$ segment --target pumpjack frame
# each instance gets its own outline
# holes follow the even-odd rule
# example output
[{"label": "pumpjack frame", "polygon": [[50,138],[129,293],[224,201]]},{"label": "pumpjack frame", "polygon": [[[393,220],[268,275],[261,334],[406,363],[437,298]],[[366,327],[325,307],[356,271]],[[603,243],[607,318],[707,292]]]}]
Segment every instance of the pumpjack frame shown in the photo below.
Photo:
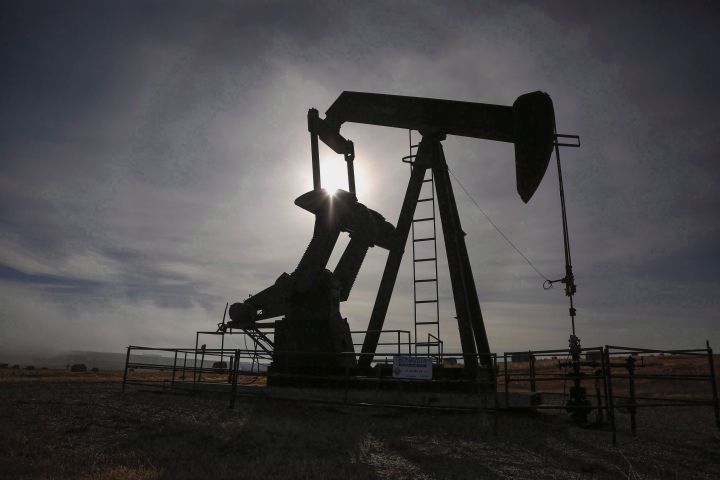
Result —
[{"label": "pumpjack frame", "polygon": [[[341,94],[321,119],[316,109],[310,109],[308,114],[313,176],[313,190],[298,198],[296,204],[317,215],[314,238],[293,275],[283,274],[275,285],[241,303],[230,307],[231,326],[243,328],[254,326],[257,320],[294,311],[292,306],[277,306],[291,297],[305,308],[307,303],[298,293],[309,291],[308,282],[312,283],[324,268],[340,231],[348,231],[352,239],[332,277],[340,279],[340,294],[327,297],[331,307],[346,299],[368,248],[376,244],[389,250],[388,256],[358,361],[356,367],[369,368],[373,360],[390,302],[426,172],[432,170],[443,232],[465,369],[470,377],[475,377],[479,368],[487,369],[492,366],[490,349],[459,215],[442,144],[448,134],[512,143],[515,147],[517,190],[522,200],[527,203],[538,187],[546,171],[555,142],[555,121],[552,100],[545,92],[533,92],[521,96],[510,106],[347,91]],[[396,227],[389,226],[381,215],[357,203],[353,162],[355,158],[354,144],[340,134],[340,127],[347,122],[416,130],[422,135]],[[337,191],[348,213],[346,217],[336,217],[324,212],[321,200],[328,195],[322,188],[320,173],[319,140],[344,157],[347,165],[349,192]],[[287,318],[275,325],[287,333],[276,338],[275,352],[306,346],[312,351],[314,339],[297,328],[288,328]],[[329,324],[337,341],[348,327],[339,323],[337,309],[330,308],[332,318]],[[374,235],[363,237],[359,224],[370,225]],[[340,343],[347,347],[347,342],[329,341],[324,346],[333,344],[340,354]],[[293,318],[289,325],[299,326],[303,318]],[[304,277],[305,286],[297,287]]]}]

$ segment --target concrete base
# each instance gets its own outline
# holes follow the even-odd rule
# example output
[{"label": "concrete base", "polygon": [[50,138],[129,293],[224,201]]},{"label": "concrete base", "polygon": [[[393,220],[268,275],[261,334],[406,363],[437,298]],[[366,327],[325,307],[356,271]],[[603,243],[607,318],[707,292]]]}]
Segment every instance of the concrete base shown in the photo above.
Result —
[{"label": "concrete base", "polygon": [[[287,400],[356,405],[373,405],[449,409],[524,409],[538,405],[540,399],[538,393],[510,393],[487,391],[481,392],[459,391],[440,391],[441,386],[434,382],[421,382],[396,380],[391,382],[369,383],[361,388],[349,384],[347,388],[311,387],[293,386],[237,385],[236,390],[237,395]],[[192,382],[176,382],[174,387],[192,391],[202,391],[231,393],[232,385],[225,383],[198,383],[193,387]]]},{"label": "concrete base", "polygon": [[531,394],[510,393],[506,404],[504,393],[485,392],[475,393],[408,390],[406,385],[399,383],[393,388],[381,388],[374,389],[368,388],[322,388],[271,386],[261,388],[249,386],[245,387],[238,387],[238,395],[260,395],[266,398],[307,401],[323,403],[378,405],[408,407],[436,408],[441,409],[487,409],[526,408],[535,405]]}]

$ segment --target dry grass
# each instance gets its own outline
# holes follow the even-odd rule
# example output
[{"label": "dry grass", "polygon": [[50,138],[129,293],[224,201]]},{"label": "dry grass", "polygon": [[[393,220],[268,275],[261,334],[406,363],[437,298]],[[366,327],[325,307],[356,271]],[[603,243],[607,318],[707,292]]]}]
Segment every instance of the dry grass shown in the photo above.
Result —
[{"label": "dry grass", "polygon": [[85,383],[112,382],[122,382],[123,376],[123,372],[112,371],[90,372],[72,372],[62,369],[38,369],[34,370],[14,369],[2,369],[0,372],[0,384],[15,383],[56,383],[60,382]]},{"label": "dry grass", "polygon": [[620,448],[613,448],[608,432],[573,427],[565,416],[529,414],[499,416],[484,415],[319,405],[241,398],[233,412],[227,408],[227,397],[207,394],[193,396],[170,391],[133,389],[123,395],[120,391],[121,372],[69,374],[63,371],[2,371],[0,386],[0,477],[19,479],[130,479],[259,478],[429,479],[524,478],[554,479],[677,478],[720,478],[720,437],[714,427],[711,409],[673,409],[671,414],[644,409],[640,414],[641,432],[636,436],[620,431]]},{"label": "dry grass", "polygon": [[[0,384],[35,383],[122,383],[124,371],[79,372],[72,372],[62,369],[44,369],[36,370],[14,369],[0,369]],[[139,370],[128,373],[128,381],[155,382],[159,383],[172,381],[172,370],[158,371]],[[226,382],[228,377],[224,374],[211,374],[202,374],[202,380],[207,382],[220,383]],[[265,385],[265,377],[245,376],[238,376],[238,382],[242,384],[252,382],[259,385]],[[181,372],[177,371],[175,381],[181,381]],[[187,381],[192,380],[192,374],[188,372]]]}]

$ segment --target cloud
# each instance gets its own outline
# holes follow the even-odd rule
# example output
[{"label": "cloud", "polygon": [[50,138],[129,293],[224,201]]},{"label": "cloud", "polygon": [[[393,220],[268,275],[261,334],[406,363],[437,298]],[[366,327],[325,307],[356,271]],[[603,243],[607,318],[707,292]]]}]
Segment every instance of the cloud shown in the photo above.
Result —
[{"label": "cloud", "polygon": [[[508,104],[527,91],[546,90],[554,98],[559,130],[582,135],[582,149],[562,151],[582,338],[613,343],[612,334],[621,330],[624,342],[647,343],[643,331],[652,327],[658,344],[674,338],[684,346],[695,346],[706,337],[720,341],[711,319],[717,296],[717,237],[719,125],[711,106],[716,103],[718,71],[712,52],[718,36],[704,7],[659,9],[637,5],[610,12],[589,3],[591,16],[562,4],[501,6],[474,2],[379,4],[369,2],[315,4],[235,2],[179,3],[169,10],[163,3],[97,4],[78,2],[52,7],[22,2],[5,6],[0,55],[6,72],[0,84],[5,106],[0,113],[0,321],[4,345],[28,346],[38,341],[85,349],[146,342],[184,343],[197,328],[213,328],[225,303],[259,291],[296,265],[311,236],[313,217],[291,203],[312,186],[305,112],[312,106],[324,111],[343,89]],[[566,300],[560,289],[541,290],[542,280],[500,237],[454,183],[475,278],[494,350],[562,346],[567,333]],[[528,206],[516,198],[512,146],[473,139],[450,138],[443,143],[449,166],[483,209],[547,277],[560,278],[564,269],[555,165]],[[356,142],[359,200],[396,223],[409,173],[399,159],[408,151],[405,131],[347,124],[341,132]],[[372,249],[344,312],[357,330],[366,327],[387,253],[377,248]],[[411,330],[412,299],[410,260],[405,257],[386,326]],[[457,344],[452,296],[447,275],[440,273],[442,331],[449,345]],[[35,325],[53,334],[40,341],[26,334]],[[323,150],[323,162],[342,161]],[[447,264],[441,251],[441,273]]]}]

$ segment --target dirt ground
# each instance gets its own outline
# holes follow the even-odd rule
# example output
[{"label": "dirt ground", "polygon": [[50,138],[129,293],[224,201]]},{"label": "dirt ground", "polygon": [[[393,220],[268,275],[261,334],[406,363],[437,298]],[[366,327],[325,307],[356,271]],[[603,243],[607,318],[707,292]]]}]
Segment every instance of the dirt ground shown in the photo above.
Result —
[{"label": "dirt ground", "polygon": [[609,431],[574,427],[563,414],[503,413],[499,415],[390,409],[375,407],[320,406],[306,403],[240,398],[233,411],[228,409],[227,397],[208,393],[192,395],[173,391],[132,387],[123,395],[120,386],[121,374],[103,373],[70,374],[66,372],[42,370],[21,372],[5,370],[0,379],[0,477],[18,479],[148,479],[263,478],[424,479],[529,478],[549,479],[686,478],[720,478],[720,431],[715,427],[712,408],[645,409],[638,415],[639,433],[631,436],[626,414],[618,413],[618,446],[613,448]]}]

